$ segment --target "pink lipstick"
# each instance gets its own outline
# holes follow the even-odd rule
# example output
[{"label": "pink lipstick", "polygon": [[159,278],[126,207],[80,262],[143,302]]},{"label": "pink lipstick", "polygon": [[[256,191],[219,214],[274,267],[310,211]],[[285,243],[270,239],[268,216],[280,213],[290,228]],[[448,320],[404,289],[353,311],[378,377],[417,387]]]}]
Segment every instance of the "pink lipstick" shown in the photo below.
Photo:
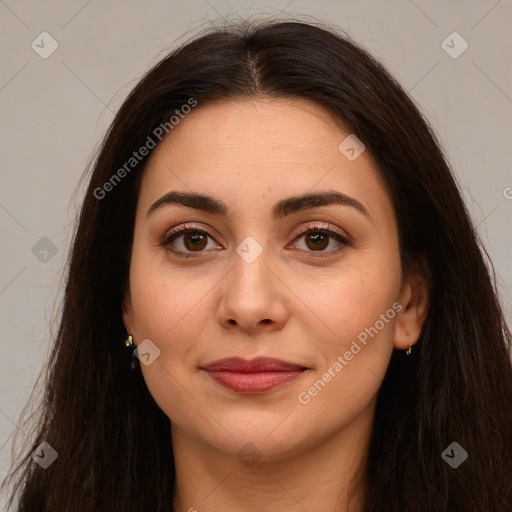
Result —
[{"label": "pink lipstick", "polygon": [[219,360],[202,368],[212,378],[221,385],[238,393],[256,394],[265,392],[292,381],[302,374],[307,368],[275,358],[261,357],[251,360],[247,360],[236,357]]}]

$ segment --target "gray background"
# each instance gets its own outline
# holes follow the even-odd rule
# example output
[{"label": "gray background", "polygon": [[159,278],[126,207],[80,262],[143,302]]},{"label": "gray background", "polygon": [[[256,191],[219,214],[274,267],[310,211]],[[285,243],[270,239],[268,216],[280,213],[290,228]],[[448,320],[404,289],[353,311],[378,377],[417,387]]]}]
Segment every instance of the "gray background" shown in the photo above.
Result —
[{"label": "gray background", "polygon": [[[512,0],[435,1],[405,0],[378,1],[283,0],[274,2],[225,0],[161,1],[61,1],[47,2],[0,0],[2,65],[0,83],[1,132],[2,136],[0,210],[2,264],[0,270],[0,307],[2,321],[0,343],[0,481],[5,475],[10,456],[11,435],[17,428],[18,418],[48,354],[51,324],[62,289],[62,272],[72,234],[74,216],[84,189],[77,188],[81,174],[123,99],[141,75],[166,52],[204,27],[223,18],[235,20],[249,15],[333,22],[378,57],[421,106],[443,144],[476,225],[494,263],[507,318],[511,321],[512,249],[510,225],[512,217],[511,125],[512,101]],[[30,45],[45,30],[59,43],[56,51],[44,60]],[[470,44],[458,58],[451,58],[441,44],[455,30]],[[461,41],[447,39],[452,53],[462,49]]]}]

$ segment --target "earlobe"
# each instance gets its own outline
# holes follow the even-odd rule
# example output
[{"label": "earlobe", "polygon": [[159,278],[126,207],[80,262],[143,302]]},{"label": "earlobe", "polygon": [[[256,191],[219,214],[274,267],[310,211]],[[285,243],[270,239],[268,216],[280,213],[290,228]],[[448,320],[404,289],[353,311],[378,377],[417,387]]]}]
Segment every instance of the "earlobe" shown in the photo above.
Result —
[{"label": "earlobe", "polygon": [[403,286],[400,295],[399,302],[402,306],[402,309],[396,317],[394,347],[400,350],[407,350],[418,341],[429,309],[429,289],[430,277],[426,255],[420,255],[413,271],[411,272]]}]

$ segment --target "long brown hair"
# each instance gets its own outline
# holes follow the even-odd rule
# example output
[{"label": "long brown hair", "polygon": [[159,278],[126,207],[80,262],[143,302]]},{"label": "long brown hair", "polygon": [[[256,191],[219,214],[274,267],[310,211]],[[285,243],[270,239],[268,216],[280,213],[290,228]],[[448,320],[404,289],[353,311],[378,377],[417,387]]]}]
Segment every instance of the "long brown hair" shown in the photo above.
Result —
[{"label": "long brown hair", "polygon": [[[145,75],[121,106],[94,160],[72,247],[60,322],[44,377],[46,386],[31,444],[21,452],[7,482],[14,482],[10,504],[18,497],[18,512],[171,511],[174,477],[169,420],[152,399],[140,371],[130,371],[130,358],[122,342],[126,334],[122,321],[121,302],[128,275],[138,191],[147,156],[99,199],[98,191],[163,122],[192,97],[199,106],[218,99],[264,96],[305,98],[326,109],[366,145],[389,188],[397,216],[403,269],[410,271],[418,254],[425,253],[430,271],[430,309],[419,340],[409,358],[395,350],[379,393],[375,419],[364,475],[368,491],[363,512],[438,512],[443,511],[508,512],[512,511],[512,390],[511,337],[500,306],[492,266],[475,230],[439,143],[415,104],[383,66],[342,32],[323,23],[247,21],[222,28],[211,28],[167,55]],[[31,453],[44,440],[58,452],[58,459],[45,470],[32,462]],[[468,459],[455,470],[440,455],[454,441],[468,453]]]}]

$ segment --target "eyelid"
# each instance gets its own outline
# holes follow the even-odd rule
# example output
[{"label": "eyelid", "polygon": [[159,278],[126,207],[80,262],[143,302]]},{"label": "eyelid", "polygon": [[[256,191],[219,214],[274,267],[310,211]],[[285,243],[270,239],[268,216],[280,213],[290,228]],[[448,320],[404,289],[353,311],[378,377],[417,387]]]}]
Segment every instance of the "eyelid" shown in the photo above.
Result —
[{"label": "eyelid", "polygon": [[316,220],[315,222],[309,223],[299,229],[294,236],[294,240],[298,237],[310,231],[316,230],[320,232],[325,232],[328,234],[334,234],[341,238],[347,244],[352,244],[351,236],[346,233],[342,232],[337,228],[328,223],[322,224]]},{"label": "eyelid", "polygon": [[[345,247],[349,247],[353,245],[350,235],[343,233],[328,223],[322,224],[317,221],[308,223],[300,228],[293,236],[292,243],[302,236],[311,232],[319,232],[336,239],[341,244],[337,248],[326,251],[305,251],[313,257],[327,257],[335,254]],[[167,232],[160,240],[160,246],[165,247],[171,242],[173,237],[178,237],[191,232],[204,233],[218,244],[215,236],[208,229],[193,224],[185,223],[174,227]],[[204,251],[188,252],[170,249],[165,249],[180,257],[201,257],[208,253]]]},{"label": "eyelid", "polygon": [[215,239],[214,235],[207,229],[209,228],[200,227],[197,225],[186,223],[178,225],[172,228],[162,237],[162,241],[167,240],[176,234],[183,234],[182,231],[192,230],[194,231],[207,233],[211,238]]}]

